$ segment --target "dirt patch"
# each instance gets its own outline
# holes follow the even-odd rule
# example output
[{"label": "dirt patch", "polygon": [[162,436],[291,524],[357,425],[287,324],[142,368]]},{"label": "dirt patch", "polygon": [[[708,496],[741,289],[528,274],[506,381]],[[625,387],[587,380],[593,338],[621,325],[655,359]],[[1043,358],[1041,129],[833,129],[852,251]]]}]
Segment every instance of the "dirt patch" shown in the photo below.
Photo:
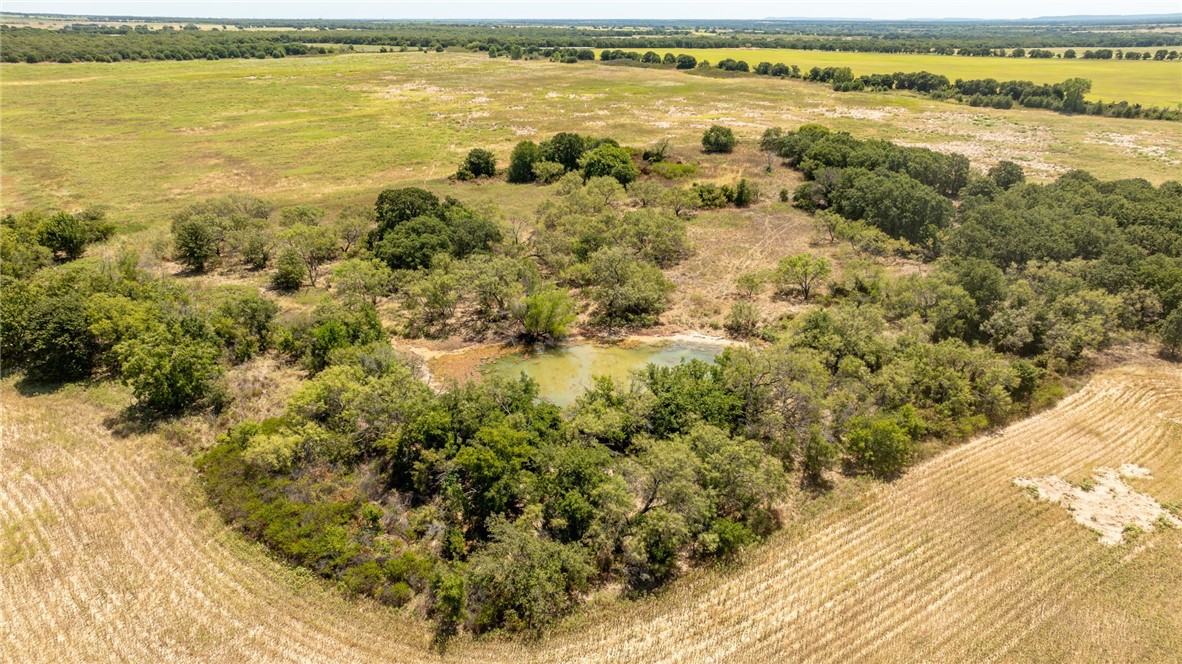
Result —
[{"label": "dirt patch", "polygon": [[1162,522],[1182,528],[1182,521],[1170,513],[1152,497],[1138,492],[1124,482],[1123,478],[1152,479],[1149,469],[1133,464],[1123,464],[1119,471],[1109,468],[1099,468],[1094,472],[1092,482],[1079,486],[1055,476],[1036,478],[1015,478],[1014,484],[1037,491],[1038,498],[1062,505],[1069,511],[1077,522],[1100,533],[1100,543],[1115,545],[1124,541],[1126,532],[1133,528],[1148,532]]},{"label": "dirt patch", "polygon": [[902,109],[889,107],[867,108],[859,108],[840,106],[829,108],[824,108],[811,109],[805,112],[831,118],[849,118],[879,121],[887,120],[902,113]]}]

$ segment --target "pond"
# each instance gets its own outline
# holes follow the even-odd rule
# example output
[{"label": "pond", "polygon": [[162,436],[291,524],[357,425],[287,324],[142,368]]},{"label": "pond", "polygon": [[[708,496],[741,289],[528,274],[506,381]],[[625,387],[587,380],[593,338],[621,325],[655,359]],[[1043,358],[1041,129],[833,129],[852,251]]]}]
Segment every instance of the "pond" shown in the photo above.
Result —
[{"label": "pond", "polygon": [[493,373],[514,377],[523,372],[538,383],[540,396],[563,408],[574,402],[577,397],[592,385],[592,377],[596,375],[608,375],[620,382],[625,382],[631,372],[649,363],[661,366],[674,366],[683,361],[694,359],[710,362],[725,348],[720,344],[672,341],[657,343],[603,344],[599,343],[579,343],[560,346],[538,351],[517,353],[502,356],[486,364],[481,373]]}]

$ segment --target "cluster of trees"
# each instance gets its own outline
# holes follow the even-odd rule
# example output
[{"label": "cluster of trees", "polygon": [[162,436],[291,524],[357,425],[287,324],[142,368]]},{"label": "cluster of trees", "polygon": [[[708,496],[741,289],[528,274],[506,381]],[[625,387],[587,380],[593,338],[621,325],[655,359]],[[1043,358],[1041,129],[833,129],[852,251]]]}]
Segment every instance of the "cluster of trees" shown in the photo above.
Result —
[{"label": "cluster of trees", "polygon": [[766,151],[774,153],[804,174],[809,181],[799,186],[792,196],[796,206],[812,211],[833,206],[849,218],[857,220],[866,219],[893,235],[915,241],[934,238],[939,229],[948,227],[953,208],[946,197],[955,197],[970,180],[970,164],[963,155],[938,153],[929,149],[898,146],[886,141],[857,139],[846,132],[832,132],[820,125],[806,125],[795,131],[784,133],[777,129],[768,130],[760,144]]},{"label": "cluster of trees", "polygon": [[[927,154],[875,141],[861,141],[809,124],[778,139],[783,159],[812,178],[793,193],[794,204],[817,213],[818,225],[831,242],[846,241],[869,255],[919,248],[943,270],[935,282],[920,280],[900,286],[887,310],[909,301],[921,309],[893,313],[897,317],[917,313],[940,334],[1033,359],[1039,367],[1061,372],[1077,363],[1086,351],[1104,348],[1119,332],[1157,333],[1167,348],[1177,348],[1182,338],[1182,234],[1182,186],[1172,181],[1155,188],[1142,180],[1101,182],[1083,172],[1071,172],[1049,185],[1027,184],[1020,166],[1003,161],[983,175],[969,173],[957,156],[943,156],[956,174],[953,188],[939,174],[942,169],[908,165],[928,163]],[[885,296],[892,288],[862,283],[855,288]],[[874,237],[881,235],[902,242],[892,246]],[[960,196],[958,208],[948,198]]]},{"label": "cluster of trees", "polygon": [[651,368],[627,388],[603,379],[566,414],[538,399],[537,386],[527,379],[491,379],[435,395],[392,358],[388,347],[374,344],[342,354],[291,398],[285,417],[234,428],[198,464],[210,497],[228,519],[288,559],[343,583],[348,590],[399,606],[420,593],[443,635],[458,629],[536,631],[564,615],[593,588],[617,581],[636,593],[660,586],[686,566],[725,558],[772,532],[778,523],[773,506],[787,485],[781,460],[764,446],[743,434],[744,403],[728,382],[739,379],[720,367],[698,363],[665,369]]},{"label": "cluster of trees", "polygon": [[[1127,51],[1107,49],[1098,49],[1096,50],[1086,50],[1079,56],[1083,59],[1110,59],[1171,61],[1179,58],[1179,50],[1156,49],[1154,53],[1135,51]],[[1078,55],[1073,49],[1069,49],[1063,53],[1063,58],[1074,58]]]},{"label": "cluster of trees", "polygon": [[22,275],[4,274],[0,322],[3,328],[2,347],[6,371],[23,370],[27,380],[52,383],[111,377],[129,385],[140,409],[147,415],[168,414],[198,405],[219,406],[225,398],[218,380],[225,365],[244,361],[271,346],[276,305],[248,287],[220,287],[197,296],[173,282],[152,277],[136,267],[138,256],[130,252],[101,262],[86,260],[40,269]]},{"label": "cluster of trees", "polygon": [[127,60],[182,60],[236,58],[277,58],[309,54],[324,54],[330,52],[327,48],[306,45],[306,37],[295,33],[260,32],[156,31],[152,32],[128,30],[113,35],[65,30],[61,31],[4,27],[0,29],[4,44],[2,61],[12,63],[69,62],[117,62]]},{"label": "cluster of trees", "polygon": [[[419,383],[384,344],[358,341],[328,353],[319,373],[292,398],[283,417],[232,429],[199,463],[209,494],[228,519],[290,560],[340,582],[351,591],[399,606],[419,595],[442,632],[537,631],[567,613],[595,588],[618,583],[634,594],[659,587],[689,565],[714,562],[769,535],[778,525],[777,503],[791,481],[823,489],[836,471],[890,478],[905,470],[926,437],[954,441],[1048,404],[1061,393],[1060,376],[1124,333],[1157,333],[1168,348],[1182,346],[1182,185],[1100,181],[1075,171],[1047,185],[1027,184],[1020,167],[1006,161],[945,193],[933,164],[960,166],[889,144],[857,140],[811,126],[776,136],[786,159],[796,164],[840,152],[860,166],[816,166],[815,177],[854,180],[836,196],[867,189],[864,199],[822,206],[817,218],[835,243],[851,238],[855,206],[900,205],[867,221],[902,237],[920,189],[959,225],[939,224],[932,239],[931,270],[892,278],[871,260],[849,260],[836,278],[827,260],[806,254],[786,257],[769,277],[778,295],[816,305],[758,330],[767,347],[727,349],[714,364],[692,362],[669,368],[647,367],[622,384],[602,378],[564,412],[541,400],[531,380],[494,379],[435,395]],[[507,256],[486,256],[483,261],[504,261],[508,281],[527,282],[543,274],[590,291],[601,312],[628,320],[660,293],[658,266],[678,261],[686,249],[675,215],[660,204],[676,190],[645,181],[631,185],[632,209],[617,206],[626,192],[615,179],[570,173],[538,213],[539,229],[523,253],[538,257],[535,271]],[[743,279],[740,292],[748,309],[764,285],[760,279]],[[962,198],[954,212],[947,196]]]},{"label": "cluster of trees", "polygon": [[604,62],[627,62],[651,65],[662,65],[674,67],[678,69],[692,69],[698,66],[698,62],[695,57],[687,54],[681,54],[665,53],[663,57],[654,51],[649,51],[643,54],[637,51],[626,51],[618,49],[602,50],[598,59]]},{"label": "cluster of trees", "polygon": [[[633,151],[621,145],[612,138],[597,138],[570,132],[561,132],[549,139],[538,143],[527,140],[518,142],[511,154],[505,178],[512,183],[538,182],[549,185],[568,173],[579,172],[586,179],[605,176],[614,178],[623,186],[639,178],[640,171],[633,158]],[[478,155],[478,161],[482,164],[479,175],[494,175],[496,167],[493,155],[486,150],[476,149],[471,152],[457,175],[459,179],[471,178],[473,155]]]},{"label": "cluster of trees", "polygon": [[114,233],[114,226],[106,219],[104,209],[92,208],[76,214],[60,211],[49,213],[37,210],[5,215],[0,221],[0,275],[14,279],[25,279],[41,268],[51,265],[56,261],[70,261],[80,258],[89,244],[106,240]]}]

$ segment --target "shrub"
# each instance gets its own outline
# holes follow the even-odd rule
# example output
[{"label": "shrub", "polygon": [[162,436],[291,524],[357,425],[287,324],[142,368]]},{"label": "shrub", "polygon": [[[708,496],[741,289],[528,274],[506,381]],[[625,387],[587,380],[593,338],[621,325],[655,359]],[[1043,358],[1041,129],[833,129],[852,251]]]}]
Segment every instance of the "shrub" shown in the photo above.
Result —
[{"label": "shrub", "polygon": [[724,329],[734,337],[743,338],[754,336],[758,331],[762,317],[758,307],[755,303],[747,300],[741,300],[733,303],[724,324]]},{"label": "shrub", "polygon": [[38,229],[37,238],[39,244],[48,248],[56,254],[61,254],[68,260],[74,260],[81,256],[89,239],[89,233],[83,221],[74,215],[64,212],[58,212],[42,221]]},{"label": "shrub", "polygon": [[[66,381],[89,377],[96,363],[99,347],[90,329],[86,307],[77,293],[35,300],[26,315],[23,332],[27,375],[35,380]],[[15,330],[7,329],[4,336],[12,335]]]},{"label": "shrub", "polygon": [[676,163],[665,161],[650,164],[647,168],[648,172],[663,178],[671,180],[690,176],[697,173],[698,169],[696,165],[687,163]]},{"label": "shrub", "polygon": [[536,341],[561,339],[569,333],[568,326],[576,320],[575,306],[568,293],[556,288],[546,288],[531,294],[511,306],[511,313],[521,327],[521,336],[528,341]]},{"label": "shrub", "polygon": [[711,183],[705,184],[693,184],[692,189],[697,195],[700,203],[700,207],[704,209],[715,209],[724,207],[730,203],[732,199],[732,192],[730,192],[728,187],[721,187]]},{"label": "shrub", "polygon": [[704,151],[708,153],[729,153],[733,151],[737,143],[737,141],[731,129],[718,125],[714,125],[705,131],[702,137],[701,142]]},{"label": "shrub", "polygon": [[185,267],[196,272],[202,272],[212,260],[216,258],[218,250],[219,232],[213,221],[207,217],[198,216],[174,221],[172,228],[175,258]]},{"label": "shrub", "polygon": [[890,417],[874,417],[872,418],[859,418],[851,423],[844,440],[845,449],[851,460],[857,467],[881,478],[891,477],[901,471],[911,459],[912,451],[912,439],[895,419]]},{"label": "shrub", "polygon": [[479,147],[470,151],[462,163],[456,175],[457,179],[464,180],[473,178],[492,177],[496,175],[496,159],[491,151]]},{"label": "shrub", "polygon": [[533,165],[532,170],[534,179],[542,184],[551,184],[561,178],[566,171],[565,167],[560,163],[552,161],[539,161]]},{"label": "shrub", "polygon": [[744,178],[740,180],[735,189],[734,197],[733,201],[736,207],[744,208],[749,206],[758,199],[758,187]]},{"label": "shrub", "polygon": [[303,284],[306,274],[306,268],[298,253],[290,249],[281,252],[276,262],[276,269],[271,278],[271,287],[279,291],[290,292],[298,290]]},{"label": "shrub", "polygon": [[639,260],[623,249],[615,247],[601,249],[589,258],[589,271],[591,275],[591,299],[597,303],[596,319],[602,324],[612,327],[620,325],[645,325],[654,323],[656,316],[668,306],[668,296],[674,286],[655,266]]}]

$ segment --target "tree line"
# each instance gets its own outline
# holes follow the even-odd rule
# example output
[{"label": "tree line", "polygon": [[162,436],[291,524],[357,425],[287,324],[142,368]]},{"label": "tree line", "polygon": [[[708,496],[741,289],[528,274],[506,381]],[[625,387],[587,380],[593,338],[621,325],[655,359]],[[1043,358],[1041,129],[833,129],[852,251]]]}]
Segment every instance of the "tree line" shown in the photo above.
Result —
[{"label": "tree line", "polygon": [[[388,47],[397,50],[438,50],[458,48],[503,54],[518,52],[529,55],[556,49],[606,49],[767,48],[859,52],[956,54],[977,57],[1049,57],[1053,47],[1089,48],[1096,58],[1115,49],[1166,47],[1182,44],[1182,35],[1166,31],[1137,31],[1135,27],[1156,28],[1156,23],[1119,24],[1122,30],[1105,32],[1103,22],[1084,32],[1072,24],[1038,23],[1028,24],[987,23],[731,21],[707,22],[591,22],[589,31],[579,22],[442,22],[286,21],[205,19],[223,27],[216,30],[149,29],[146,24],[132,25],[135,17],[122,17],[129,22],[115,27],[81,23],[55,30],[0,26],[6,44],[4,62],[113,61],[131,59],[201,59],[213,57],[273,57],[279,51],[295,56],[309,42]],[[251,27],[294,28],[290,30],[247,31]],[[1135,51],[1125,51],[1124,58],[1133,59]]]}]

